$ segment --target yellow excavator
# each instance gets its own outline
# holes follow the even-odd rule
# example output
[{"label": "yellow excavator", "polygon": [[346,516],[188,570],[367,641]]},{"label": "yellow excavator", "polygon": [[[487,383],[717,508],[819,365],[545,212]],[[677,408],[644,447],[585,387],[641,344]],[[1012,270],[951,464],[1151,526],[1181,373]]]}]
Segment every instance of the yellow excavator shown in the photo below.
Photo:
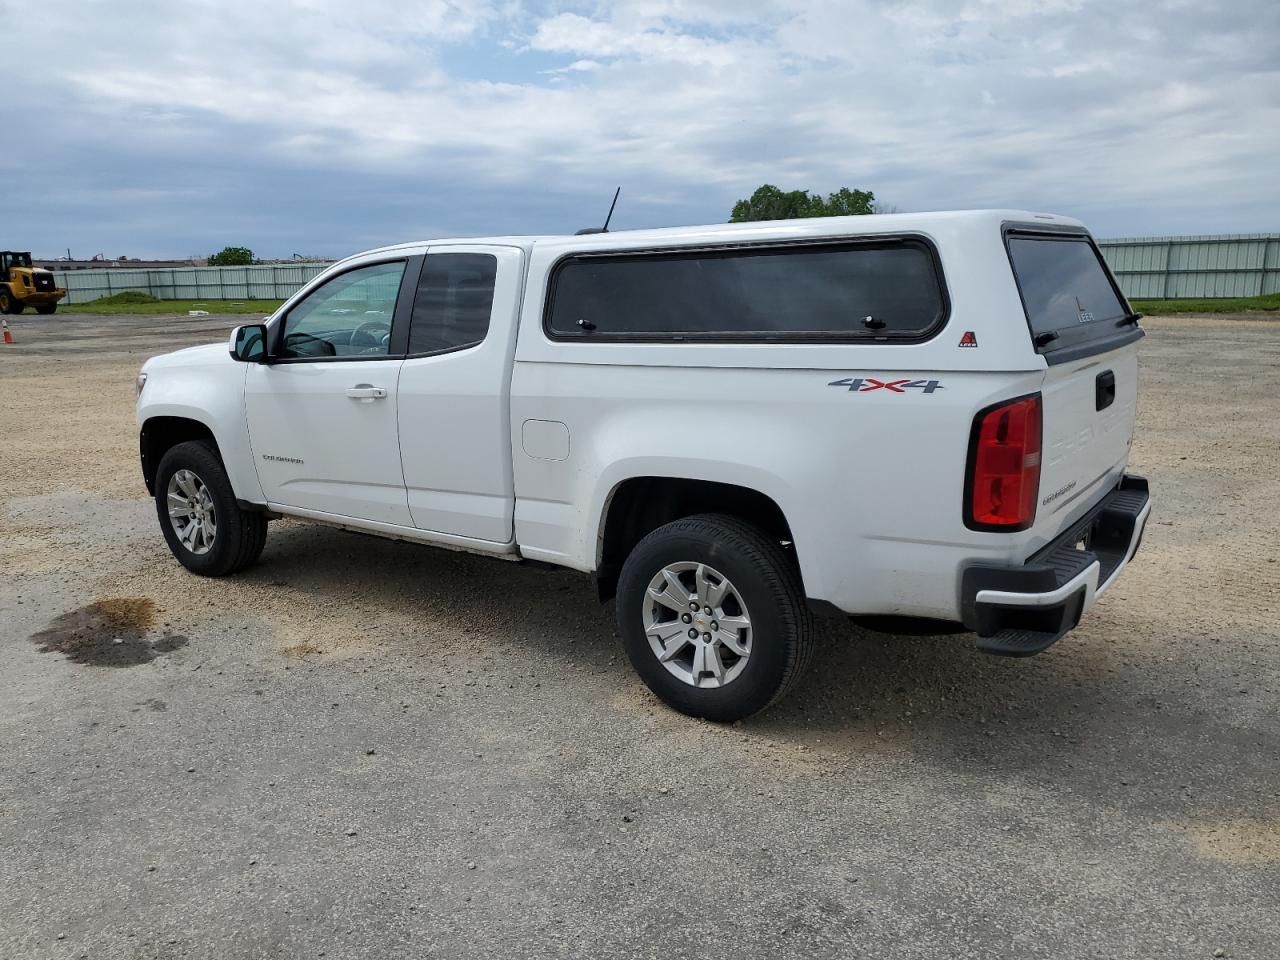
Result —
[{"label": "yellow excavator", "polygon": [[48,269],[33,267],[31,254],[27,252],[0,251],[0,314],[20,314],[28,306],[33,306],[37,313],[48,315],[56,311],[58,301],[67,296],[67,290],[56,286],[53,274]]}]

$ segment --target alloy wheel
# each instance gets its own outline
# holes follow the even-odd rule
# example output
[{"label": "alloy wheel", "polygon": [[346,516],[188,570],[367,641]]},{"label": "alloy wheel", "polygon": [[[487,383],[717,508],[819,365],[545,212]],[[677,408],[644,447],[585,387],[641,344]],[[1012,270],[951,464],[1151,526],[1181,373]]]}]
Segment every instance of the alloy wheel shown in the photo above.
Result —
[{"label": "alloy wheel", "polygon": [[167,489],[168,513],[173,530],[184,547],[195,555],[205,555],[213,547],[217,530],[217,518],[214,503],[207,487],[193,471],[184,468],[176,471],[170,478]]},{"label": "alloy wheel", "polygon": [[751,653],[752,631],[750,616],[740,594],[728,578],[707,564],[696,562],[677,562],[666,565],[654,576],[646,590],[643,611],[646,635],[653,653],[668,671],[683,682],[698,688],[722,687],[742,675]]}]

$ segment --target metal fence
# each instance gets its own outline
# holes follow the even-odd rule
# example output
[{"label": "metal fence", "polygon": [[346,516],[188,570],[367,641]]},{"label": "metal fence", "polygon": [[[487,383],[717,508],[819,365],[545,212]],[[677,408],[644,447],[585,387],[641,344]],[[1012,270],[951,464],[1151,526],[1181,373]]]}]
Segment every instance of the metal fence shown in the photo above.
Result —
[{"label": "metal fence", "polygon": [[250,266],[137,269],[112,268],[54,272],[57,284],[69,290],[65,303],[79,304],[125,291],[140,291],[164,300],[277,300],[287,298],[331,264],[327,263],[267,264]]},{"label": "metal fence", "polygon": [[[1129,238],[1097,241],[1127,296],[1136,299],[1248,297],[1280,291],[1280,233],[1263,234]],[[164,300],[220,300],[285,299],[329,266],[328,262],[230,267],[216,267],[55,271],[58,285],[68,288],[67,304],[77,304],[125,291],[142,291]]]},{"label": "metal fence", "polygon": [[1126,295],[1135,299],[1250,297],[1280,291],[1280,233],[1261,234],[1135,238],[1100,240],[1099,246]]}]

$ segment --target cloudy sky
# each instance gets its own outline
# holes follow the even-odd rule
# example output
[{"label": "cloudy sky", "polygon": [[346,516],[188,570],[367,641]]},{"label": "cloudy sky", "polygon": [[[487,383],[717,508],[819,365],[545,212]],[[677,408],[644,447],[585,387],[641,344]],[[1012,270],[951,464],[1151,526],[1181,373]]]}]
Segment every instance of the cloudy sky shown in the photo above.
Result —
[{"label": "cloudy sky", "polygon": [[907,211],[1007,205],[1077,215],[1102,235],[1280,231],[1280,3],[1274,0],[658,0],[535,3],[530,0],[141,0],[45,4],[0,0],[0,21],[28,26],[5,45],[0,73],[7,94],[1,156],[0,246],[34,249],[39,255],[188,256],[244,243],[262,256],[337,255],[388,242],[448,235],[563,232],[601,220],[615,185],[623,185],[617,228],[723,221],[734,202],[764,182],[828,192],[844,185],[873,190],[881,201]]}]

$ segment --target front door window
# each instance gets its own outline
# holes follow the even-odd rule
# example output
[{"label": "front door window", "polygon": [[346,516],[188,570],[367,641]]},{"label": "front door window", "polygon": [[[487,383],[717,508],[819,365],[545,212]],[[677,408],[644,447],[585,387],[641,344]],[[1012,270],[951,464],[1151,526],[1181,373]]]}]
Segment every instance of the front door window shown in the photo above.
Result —
[{"label": "front door window", "polygon": [[278,355],[283,358],[384,357],[389,353],[392,322],[398,293],[405,268],[404,260],[371,265],[344,272],[318,288],[293,307],[286,316]]}]

